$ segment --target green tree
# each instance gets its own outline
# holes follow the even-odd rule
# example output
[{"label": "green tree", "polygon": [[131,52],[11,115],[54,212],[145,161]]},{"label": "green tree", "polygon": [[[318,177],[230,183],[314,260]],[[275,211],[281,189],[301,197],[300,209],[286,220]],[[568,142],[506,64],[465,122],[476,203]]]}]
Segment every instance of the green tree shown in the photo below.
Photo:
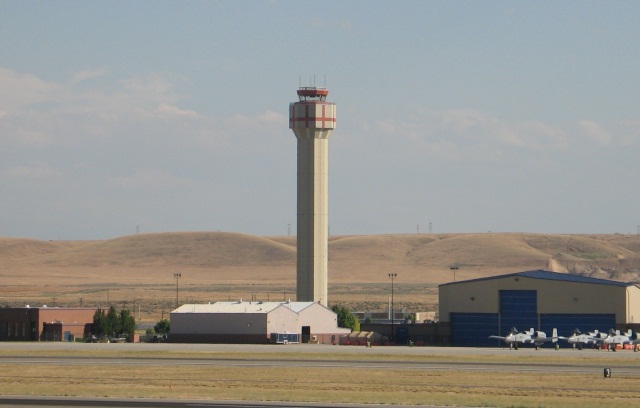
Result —
[{"label": "green tree", "polygon": [[129,310],[123,309],[120,313],[120,333],[125,335],[128,339],[134,336],[136,326],[135,324],[135,320],[131,314]]},{"label": "green tree", "polygon": [[93,333],[98,337],[104,336],[109,333],[109,329],[104,310],[98,308],[94,314],[93,319]]},{"label": "green tree", "polygon": [[338,326],[344,328],[349,328],[353,331],[360,331],[360,324],[356,317],[346,308],[339,305],[334,305],[331,310],[337,314],[337,318]]},{"label": "green tree", "polygon": [[170,321],[166,319],[157,322],[155,326],[154,325],[154,330],[156,334],[168,334],[170,331]]},{"label": "green tree", "polygon": [[112,305],[107,313],[106,317],[108,330],[107,334],[114,335],[121,332],[120,318],[114,306]]}]

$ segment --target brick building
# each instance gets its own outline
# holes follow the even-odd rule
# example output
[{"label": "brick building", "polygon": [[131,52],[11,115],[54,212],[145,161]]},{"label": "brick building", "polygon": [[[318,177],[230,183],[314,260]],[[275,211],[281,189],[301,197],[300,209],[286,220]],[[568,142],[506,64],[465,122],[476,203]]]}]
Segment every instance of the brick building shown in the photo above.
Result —
[{"label": "brick building", "polygon": [[0,308],[0,341],[72,341],[76,338],[84,338],[90,333],[96,308],[81,308],[35,307],[26,306],[15,308]]}]

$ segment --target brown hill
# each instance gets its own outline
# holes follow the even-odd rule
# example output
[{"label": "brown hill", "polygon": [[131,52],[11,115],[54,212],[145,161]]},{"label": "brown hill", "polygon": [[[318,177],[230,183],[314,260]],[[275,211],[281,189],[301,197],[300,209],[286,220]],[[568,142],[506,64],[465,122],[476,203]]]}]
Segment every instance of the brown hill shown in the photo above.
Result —
[{"label": "brown hill", "polygon": [[59,253],[79,245],[77,242],[67,242],[41,241],[29,239],[9,238],[0,238],[0,259],[5,260],[20,260],[42,255]]},{"label": "brown hill", "polygon": [[192,233],[168,233],[133,235],[105,241],[99,241],[84,245],[68,246],[57,251],[47,251],[32,257],[31,261],[44,265],[62,267],[85,267],[110,265],[126,267],[140,267],[163,266],[181,267],[186,266],[210,268],[218,268],[228,266],[263,266],[287,264],[295,261],[295,248],[266,238],[234,233],[217,233],[196,232]]},{"label": "brown hill", "polygon": [[[178,283],[184,300],[213,301],[234,298],[289,298],[295,295],[295,237],[260,237],[237,233],[195,232],[132,235],[105,241],[41,241],[0,237],[0,270],[4,291],[0,303],[8,304],[65,302],[69,304],[139,300],[146,299],[157,311],[160,304],[170,303]],[[329,245],[329,270],[330,300],[362,307],[383,307],[388,296],[389,272],[398,273],[396,299],[401,303],[427,309],[437,304],[437,285],[454,279],[461,280],[534,269],[545,269],[627,281],[640,280],[640,235],[563,235],[487,233],[483,234],[436,234],[353,236],[331,237]],[[174,278],[174,272],[182,273],[179,283]]]},{"label": "brown hill", "polygon": [[[332,237],[329,244],[329,261],[332,278],[340,282],[377,282],[386,280],[385,272],[402,272],[406,281],[421,282],[439,282],[449,279],[439,277],[442,271],[448,271],[450,266],[457,265],[461,274],[473,277],[487,276],[510,271],[548,268],[554,264],[559,269],[573,273],[590,274],[599,271],[615,279],[616,275],[633,275],[640,272],[640,235],[561,235],[488,233],[482,234],[386,235]],[[0,264],[6,270],[16,269],[26,272],[25,279],[30,274],[42,276],[50,269],[78,269],[103,268],[148,270],[152,277],[154,269],[200,268],[220,271],[226,268],[259,270],[265,268],[295,269],[295,237],[260,237],[236,233],[206,232],[187,233],[163,233],[134,235],[103,241],[43,241],[23,239],[0,238]],[[226,280],[234,277],[216,273],[218,279]]]}]

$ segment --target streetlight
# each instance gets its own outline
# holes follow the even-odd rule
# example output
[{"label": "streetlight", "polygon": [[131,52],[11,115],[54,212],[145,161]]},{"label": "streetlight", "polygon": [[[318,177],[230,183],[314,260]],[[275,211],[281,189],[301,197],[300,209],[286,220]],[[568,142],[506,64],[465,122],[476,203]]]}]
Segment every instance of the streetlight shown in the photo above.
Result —
[{"label": "streetlight", "polygon": [[178,282],[181,277],[181,273],[174,273],[174,277],[176,280],[176,310],[178,307],[178,302],[179,296],[178,298],[179,292],[179,287]]},{"label": "streetlight", "polygon": [[459,268],[459,266],[455,264],[453,264],[449,266],[450,269],[453,273],[454,283],[456,280],[456,272]]},{"label": "streetlight", "polygon": [[397,273],[388,273],[388,275],[391,279],[391,339],[393,342],[394,338],[394,278],[398,277],[397,276]]}]

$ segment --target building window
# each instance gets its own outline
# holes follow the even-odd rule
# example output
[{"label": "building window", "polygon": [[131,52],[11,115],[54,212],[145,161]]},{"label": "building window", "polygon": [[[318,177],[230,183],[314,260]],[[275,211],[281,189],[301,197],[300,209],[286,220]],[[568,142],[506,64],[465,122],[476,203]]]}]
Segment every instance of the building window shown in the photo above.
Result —
[{"label": "building window", "polygon": [[22,322],[22,337],[25,337],[26,335],[26,322]]},{"label": "building window", "polygon": [[19,333],[19,322],[15,322],[15,327],[14,336],[17,337],[18,337]]},{"label": "building window", "polygon": [[7,337],[9,337],[13,334],[12,333],[11,329],[12,327],[10,322],[7,322]]}]

